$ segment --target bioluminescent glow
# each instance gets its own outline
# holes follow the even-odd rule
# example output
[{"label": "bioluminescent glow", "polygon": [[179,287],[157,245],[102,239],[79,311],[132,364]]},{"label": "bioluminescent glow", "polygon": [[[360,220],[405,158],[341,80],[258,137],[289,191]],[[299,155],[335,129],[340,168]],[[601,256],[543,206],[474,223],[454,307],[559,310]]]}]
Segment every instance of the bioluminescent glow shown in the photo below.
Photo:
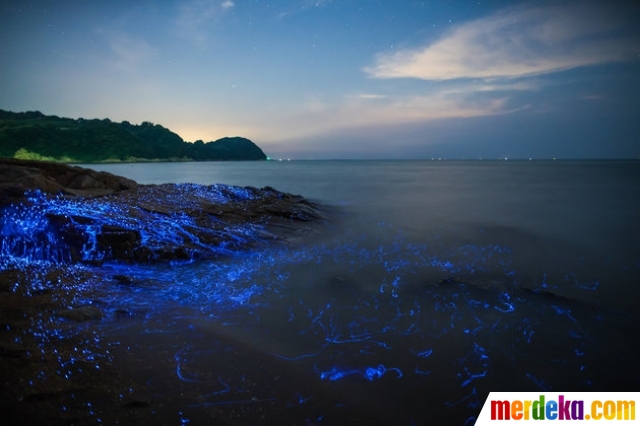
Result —
[{"label": "bioluminescent glow", "polygon": [[[259,197],[254,189],[223,185],[174,184],[155,187],[146,187],[137,193],[135,203],[126,204],[113,197],[91,198],[77,198],[61,196],[48,196],[38,190],[28,193],[24,202],[3,207],[0,228],[1,244],[0,255],[27,259],[33,261],[42,260],[57,263],[70,263],[75,261],[94,262],[135,259],[133,251],[141,247],[149,252],[150,260],[161,260],[166,249],[186,247],[187,254],[181,256],[187,260],[232,253],[243,245],[261,239],[261,225],[254,223],[235,225],[230,223],[214,228],[210,224],[222,222],[212,214],[204,214],[205,219],[199,221],[196,214],[187,214],[188,211],[202,209],[202,205],[224,205],[228,203],[254,200]],[[116,257],[113,245],[123,238],[130,252]],[[180,206],[180,210],[166,208],[165,205]]]},{"label": "bioluminescent glow", "polygon": [[[301,404],[312,408],[321,389],[372,389],[411,401],[415,392],[423,392],[445,409],[460,410],[469,424],[493,384],[506,381],[521,389],[556,390],[569,383],[582,390],[592,389],[607,379],[597,372],[603,361],[599,340],[629,318],[553,294],[560,286],[578,292],[598,292],[600,282],[571,271],[555,282],[545,274],[537,278],[537,286],[521,287],[521,274],[514,269],[511,248],[499,244],[450,246],[418,244],[397,233],[378,238],[349,234],[315,243],[227,251],[224,260],[199,260],[195,253],[189,264],[133,264],[108,262],[110,254],[94,238],[101,226],[118,226],[137,231],[146,242],[172,240],[176,245],[191,237],[190,227],[198,226],[190,216],[147,212],[148,222],[129,217],[112,199],[75,200],[32,193],[29,203],[8,206],[2,215],[0,267],[3,271],[17,270],[22,274],[10,290],[31,299],[48,290],[69,287],[64,307],[98,306],[105,318],[94,322],[89,337],[77,343],[72,356],[58,356],[57,376],[68,381],[87,368],[99,369],[113,359],[110,351],[121,341],[105,341],[101,333],[118,334],[118,328],[131,326],[123,318],[136,320],[136,336],[171,336],[176,340],[162,360],[173,379],[191,399],[180,413],[181,422],[189,422],[188,410],[241,405],[279,406],[286,410]],[[278,377],[296,373],[308,386],[269,393],[267,383],[257,392],[248,391],[260,369],[253,364],[240,368],[214,365],[214,355],[225,356],[228,347],[248,348],[274,362]],[[16,343],[31,340],[45,356],[56,356],[56,343],[69,340],[80,326],[53,313],[31,319],[25,333],[15,333]],[[63,215],[83,236],[80,263],[74,263],[70,243],[61,238],[55,220]],[[204,198],[219,200],[253,197],[251,190],[196,186],[188,188]],[[235,238],[261,238],[248,227],[231,230]],[[189,333],[200,333],[198,338],[180,341],[180,324],[188,324]],[[326,415],[315,405],[308,418],[319,423]],[[430,395],[429,389],[446,386],[446,396]],[[423,420],[420,402],[411,402],[409,406]],[[28,380],[49,380],[49,371]],[[354,402],[333,402],[332,410]],[[203,243],[203,250],[221,250]],[[91,221],[73,221],[81,215]],[[56,267],[64,273],[50,275]],[[99,266],[87,261],[102,261]]]},{"label": "bioluminescent glow", "polygon": [[365,367],[364,369],[340,369],[335,367],[327,371],[323,371],[319,373],[320,379],[333,381],[342,379],[354,375],[359,376],[367,380],[371,381],[382,378],[386,373],[391,372],[396,373],[396,378],[402,378],[402,372],[397,368],[388,368],[383,365]]}]

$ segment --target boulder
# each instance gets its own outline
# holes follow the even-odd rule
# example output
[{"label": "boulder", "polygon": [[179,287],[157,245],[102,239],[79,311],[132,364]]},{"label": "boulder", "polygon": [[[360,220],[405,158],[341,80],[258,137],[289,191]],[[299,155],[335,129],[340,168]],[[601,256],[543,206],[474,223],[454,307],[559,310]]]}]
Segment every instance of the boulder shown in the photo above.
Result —
[{"label": "boulder", "polygon": [[99,196],[111,194],[124,190],[134,188],[138,185],[135,181],[105,172],[101,172],[61,163],[30,160],[24,160],[0,158],[0,203],[6,203],[23,197],[26,191],[38,190],[48,194],[67,194],[83,196]]}]

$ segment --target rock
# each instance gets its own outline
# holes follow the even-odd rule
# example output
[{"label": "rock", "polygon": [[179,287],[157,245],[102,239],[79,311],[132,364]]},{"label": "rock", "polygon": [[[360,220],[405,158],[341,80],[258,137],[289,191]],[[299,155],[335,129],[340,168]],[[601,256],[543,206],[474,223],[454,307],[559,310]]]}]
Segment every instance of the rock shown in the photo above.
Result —
[{"label": "rock", "polygon": [[122,407],[126,409],[135,409],[144,408],[149,406],[152,404],[148,401],[138,400],[132,400],[129,402],[125,402],[127,403],[122,404]]},{"label": "rock", "polygon": [[90,320],[101,319],[103,315],[102,311],[94,305],[86,305],[71,309],[69,309],[58,312],[57,316],[67,319],[79,322]]},{"label": "rock", "polygon": [[119,274],[115,274],[112,278],[119,284],[127,286],[130,286],[134,284],[134,281],[132,277],[125,275]]},{"label": "rock", "polygon": [[39,190],[45,193],[52,194],[60,193],[87,196],[94,196],[105,195],[136,187],[137,183],[129,179],[104,172],[99,172],[61,163],[30,160],[7,159],[1,158],[0,163],[0,203],[22,198],[26,191]]},{"label": "rock", "polygon": [[236,187],[225,185],[170,184],[158,185],[141,185],[122,177],[57,163],[0,159],[0,209],[3,213],[0,223],[0,245],[5,255],[67,263],[79,262],[95,264],[112,261],[132,263],[146,262],[187,261],[212,258],[299,235],[302,224],[324,218],[316,205],[299,196],[283,193],[271,188]]}]

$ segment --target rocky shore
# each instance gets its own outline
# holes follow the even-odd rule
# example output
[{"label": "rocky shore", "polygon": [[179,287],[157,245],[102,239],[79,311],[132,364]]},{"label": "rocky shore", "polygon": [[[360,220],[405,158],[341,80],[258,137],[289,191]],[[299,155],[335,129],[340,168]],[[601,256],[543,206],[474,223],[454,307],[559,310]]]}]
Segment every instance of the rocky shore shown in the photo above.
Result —
[{"label": "rocky shore", "polygon": [[176,264],[205,260],[213,261],[235,254],[297,239],[324,218],[318,206],[301,197],[266,188],[184,184],[145,185],[111,174],[57,163],[0,159],[0,346],[1,408],[7,424],[96,424],[96,419],[111,424],[144,421],[151,398],[140,384],[127,377],[112,363],[108,342],[103,342],[95,326],[107,315],[135,316],[133,311],[125,309],[104,310],[100,292],[108,292],[109,286],[136,286],[135,278],[125,275],[115,275],[105,264],[137,265]]},{"label": "rocky shore", "polygon": [[322,218],[316,205],[299,196],[283,193],[271,188],[236,187],[224,185],[166,184],[160,185],[140,185],[128,179],[110,174],[56,163],[14,160],[0,160],[0,206],[3,210],[2,229],[3,254],[24,258],[69,263],[82,262],[99,263],[107,261],[142,262],[193,260],[216,257],[232,251],[244,250],[278,238],[287,237],[300,232],[299,224]]}]

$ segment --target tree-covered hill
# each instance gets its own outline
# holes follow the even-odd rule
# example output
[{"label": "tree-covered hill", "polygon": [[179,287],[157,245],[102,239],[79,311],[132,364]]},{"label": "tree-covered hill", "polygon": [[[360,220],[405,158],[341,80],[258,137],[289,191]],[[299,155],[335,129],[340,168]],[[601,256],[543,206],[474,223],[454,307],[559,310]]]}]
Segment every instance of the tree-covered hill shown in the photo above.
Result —
[{"label": "tree-covered hill", "polygon": [[263,151],[251,141],[242,137],[225,138],[210,142],[198,141],[194,143],[185,142],[181,137],[160,125],[147,122],[135,126],[126,121],[117,123],[107,119],[72,119],[45,115],[40,112],[26,112],[18,113],[0,110],[0,157],[31,159],[41,159],[71,162],[138,161],[159,160],[195,160],[199,161],[220,160],[263,160],[267,158]]}]

